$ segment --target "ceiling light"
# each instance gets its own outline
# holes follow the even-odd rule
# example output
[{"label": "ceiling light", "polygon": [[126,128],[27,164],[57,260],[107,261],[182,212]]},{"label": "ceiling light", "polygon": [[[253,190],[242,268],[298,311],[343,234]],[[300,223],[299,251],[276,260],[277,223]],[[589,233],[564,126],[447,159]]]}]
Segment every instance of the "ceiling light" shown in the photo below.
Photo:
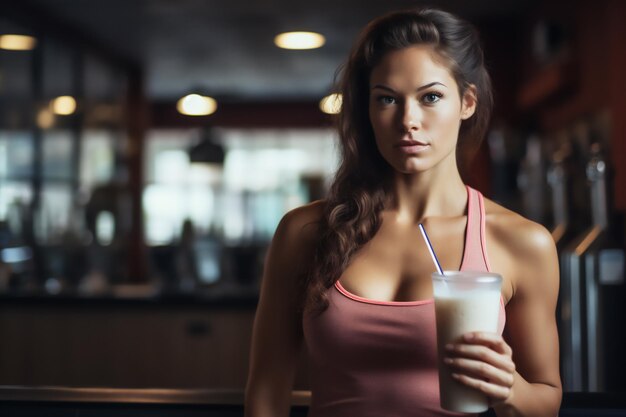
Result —
[{"label": "ceiling light", "polygon": [[330,114],[336,114],[340,113],[342,104],[342,95],[339,93],[334,93],[325,97],[319,102],[319,107],[323,113]]},{"label": "ceiling light", "polygon": [[0,35],[0,49],[21,51],[34,49],[36,44],[36,40],[33,36],[10,34],[6,34],[4,35]]},{"label": "ceiling light", "polygon": [[71,96],[59,96],[51,101],[50,106],[54,114],[61,115],[70,115],[74,113],[77,107],[76,100]]},{"label": "ceiling light", "polygon": [[217,109],[217,101],[211,97],[199,95],[200,94],[190,94],[177,101],[177,108],[178,112],[185,115],[194,116],[201,116],[213,114]]},{"label": "ceiling light", "polygon": [[319,48],[325,44],[325,37],[319,33],[311,32],[287,32],[277,35],[274,40],[275,45],[281,48],[285,49],[302,50]]}]

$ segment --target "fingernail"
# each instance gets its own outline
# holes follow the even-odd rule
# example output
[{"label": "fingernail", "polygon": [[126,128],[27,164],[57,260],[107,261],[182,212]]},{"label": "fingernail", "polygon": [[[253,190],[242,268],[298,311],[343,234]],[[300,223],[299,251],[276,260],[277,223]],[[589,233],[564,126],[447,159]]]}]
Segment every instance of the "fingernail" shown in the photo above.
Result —
[{"label": "fingernail", "polygon": [[473,333],[468,333],[470,334],[465,334],[464,337],[465,340],[468,341],[472,340],[475,337]]},{"label": "fingernail", "polygon": [[451,376],[456,379],[459,379],[460,378],[460,374],[456,373],[451,373]]},{"label": "fingernail", "polygon": [[446,357],[445,359],[444,357],[444,363],[448,364],[452,364],[453,362],[454,361],[450,358]]},{"label": "fingernail", "polygon": [[452,344],[447,344],[446,346],[445,344],[445,349],[449,351],[455,350],[454,349],[454,345]]}]

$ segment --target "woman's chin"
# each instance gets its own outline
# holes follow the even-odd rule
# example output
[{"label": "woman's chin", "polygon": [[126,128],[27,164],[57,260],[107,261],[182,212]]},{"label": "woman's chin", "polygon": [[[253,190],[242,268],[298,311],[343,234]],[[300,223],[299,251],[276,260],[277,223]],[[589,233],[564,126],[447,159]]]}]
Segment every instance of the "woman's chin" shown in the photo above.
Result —
[{"label": "woman's chin", "polygon": [[420,174],[428,170],[430,167],[422,161],[418,161],[414,159],[409,159],[400,164],[396,164],[394,168],[398,172],[405,175],[411,175]]}]

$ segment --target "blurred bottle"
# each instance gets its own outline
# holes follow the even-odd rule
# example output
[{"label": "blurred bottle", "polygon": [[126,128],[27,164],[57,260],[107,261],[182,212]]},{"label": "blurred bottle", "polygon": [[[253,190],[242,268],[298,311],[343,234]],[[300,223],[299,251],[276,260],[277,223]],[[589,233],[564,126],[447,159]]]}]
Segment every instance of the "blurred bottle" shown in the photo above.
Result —
[{"label": "blurred bottle", "polygon": [[186,219],[183,223],[179,243],[174,257],[176,278],[179,291],[187,293],[192,292],[196,289],[199,280],[198,273],[198,263],[195,246],[196,242],[196,236],[193,223],[190,219]]},{"label": "blurred bottle", "polygon": [[544,196],[544,169],[542,157],[542,151],[540,138],[536,135],[532,135],[527,139],[526,150],[526,154],[522,162],[520,170],[518,174],[518,186],[522,193],[523,214],[530,219],[540,223],[544,223],[544,211],[546,206]]}]

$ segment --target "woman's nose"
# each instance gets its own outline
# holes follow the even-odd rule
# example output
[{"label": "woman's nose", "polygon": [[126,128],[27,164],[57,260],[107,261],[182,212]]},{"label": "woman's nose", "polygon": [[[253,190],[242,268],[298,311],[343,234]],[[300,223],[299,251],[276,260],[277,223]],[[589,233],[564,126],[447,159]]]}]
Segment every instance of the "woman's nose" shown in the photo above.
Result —
[{"label": "woman's nose", "polygon": [[419,130],[421,126],[421,120],[422,114],[418,104],[411,100],[407,100],[404,104],[401,117],[401,122],[403,131],[408,132]]}]

